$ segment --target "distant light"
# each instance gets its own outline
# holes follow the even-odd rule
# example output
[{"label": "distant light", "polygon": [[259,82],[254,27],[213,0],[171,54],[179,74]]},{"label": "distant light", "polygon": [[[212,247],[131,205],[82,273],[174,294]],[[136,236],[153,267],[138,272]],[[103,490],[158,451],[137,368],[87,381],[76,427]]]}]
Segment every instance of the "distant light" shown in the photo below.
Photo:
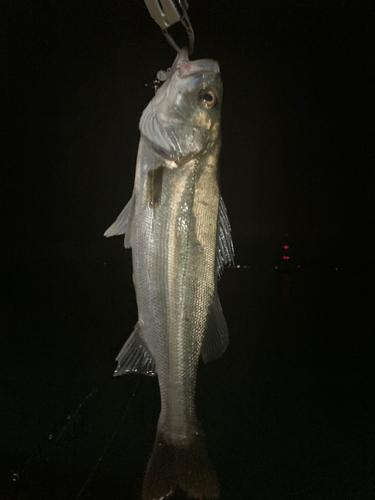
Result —
[{"label": "distant light", "polygon": [[240,265],[235,266],[238,268],[240,268]]},{"label": "distant light", "polygon": [[275,266],[275,269],[278,269],[278,266]]},{"label": "distant light", "polygon": [[289,249],[289,246],[288,245],[284,245],[283,248],[285,249]]},{"label": "distant light", "polygon": [[284,261],[285,260],[289,260],[289,256],[283,256]]},{"label": "distant light", "polygon": [[336,266],[335,271],[338,271],[338,268]]}]

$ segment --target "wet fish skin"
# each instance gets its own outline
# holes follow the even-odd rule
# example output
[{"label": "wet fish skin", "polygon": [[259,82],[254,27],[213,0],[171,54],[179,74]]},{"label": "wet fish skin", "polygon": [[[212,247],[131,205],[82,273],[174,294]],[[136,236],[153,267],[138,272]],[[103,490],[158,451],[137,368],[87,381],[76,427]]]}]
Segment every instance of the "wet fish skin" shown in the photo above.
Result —
[{"label": "wet fish skin", "polygon": [[182,50],[178,55],[164,83],[144,111],[140,121],[141,137],[138,152],[134,188],[131,200],[115,222],[106,232],[106,236],[125,233],[125,247],[132,247],[133,276],[138,308],[138,324],[117,357],[118,365],[115,375],[134,372],[158,375],[161,398],[161,409],[154,448],[148,466],[143,487],[142,500],[159,500],[169,497],[178,487],[187,492],[189,498],[208,499],[219,499],[219,487],[217,478],[206,451],[203,433],[195,413],[195,392],[198,361],[201,354],[205,362],[218,357],[228,346],[228,333],[217,292],[217,274],[224,264],[233,261],[233,249],[225,207],[220,196],[218,181],[218,164],[220,149],[220,118],[222,95],[222,86],[218,62],[210,60],[189,61],[186,50]]}]

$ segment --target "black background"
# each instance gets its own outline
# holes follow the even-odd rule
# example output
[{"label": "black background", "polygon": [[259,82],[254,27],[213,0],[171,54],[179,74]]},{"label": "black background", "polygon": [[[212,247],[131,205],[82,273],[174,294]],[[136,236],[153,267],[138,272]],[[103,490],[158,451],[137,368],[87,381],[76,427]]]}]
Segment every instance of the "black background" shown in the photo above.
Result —
[{"label": "black background", "polygon": [[[209,450],[221,481],[223,499],[369,499],[374,493],[370,463],[373,434],[369,413],[370,379],[365,355],[370,345],[370,328],[365,323],[366,259],[372,252],[366,193],[370,193],[366,154],[365,13],[352,1],[224,1],[191,1],[189,12],[196,36],[195,58],[210,57],[220,61],[224,90],[222,125],[221,190],[228,209],[239,268],[226,271],[219,285],[232,343],[223,358],[199,371],[197,410],[206,431]],[[3,249],[4,253],[1,388],[1,499],[138,498],[159,411],[157,380],[133,376],[113,379],[114,359],[136,320],[136,306],[131,277],[131,252],[123,250],[122,239],[105,240],[102,235],[131,196],[139,135],[138,119],[153,94],[152,82],[158,70],[169,68],[175,56],[142,1],[50,1],[5,1],[1,3],[3,83],[6,153],[2,176]],[[286,232],[293,251],[290,265],[283,267],[282,252]]]}]

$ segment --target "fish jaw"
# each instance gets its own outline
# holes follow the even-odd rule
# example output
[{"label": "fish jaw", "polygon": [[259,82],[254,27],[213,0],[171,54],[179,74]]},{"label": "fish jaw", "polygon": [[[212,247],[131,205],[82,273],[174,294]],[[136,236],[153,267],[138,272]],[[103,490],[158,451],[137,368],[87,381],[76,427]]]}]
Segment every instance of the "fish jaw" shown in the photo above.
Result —
[{"label": "fish jaw", "polygon": [[194,74],[202,72],[220,73],[220,69],[219,64],[216,60],[208,59],[202,59],[194,61],[190,61],[188,55],[187,49],[185,48],[178,53],[172,66],[169,75],[169,79],[177,71],[180,78],[186,78]]}]

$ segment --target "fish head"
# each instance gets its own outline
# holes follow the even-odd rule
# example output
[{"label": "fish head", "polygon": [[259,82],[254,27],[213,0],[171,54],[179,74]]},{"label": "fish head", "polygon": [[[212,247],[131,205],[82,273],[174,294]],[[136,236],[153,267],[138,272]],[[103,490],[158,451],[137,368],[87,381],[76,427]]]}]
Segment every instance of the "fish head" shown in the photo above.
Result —
[{"label": "fish head", "polygon": [[204,152],[212,144],[218,141],[220,132],[220,118],[223,89],[218,62],[210,59],[203,59],[189,62],[187,50],[183,48],[178,54],[172,66],[168,71],[166,80],[157,91],[154,97],[143,112],[140,122],[140,132],[157,152],[175,161],[182,160]]}]

